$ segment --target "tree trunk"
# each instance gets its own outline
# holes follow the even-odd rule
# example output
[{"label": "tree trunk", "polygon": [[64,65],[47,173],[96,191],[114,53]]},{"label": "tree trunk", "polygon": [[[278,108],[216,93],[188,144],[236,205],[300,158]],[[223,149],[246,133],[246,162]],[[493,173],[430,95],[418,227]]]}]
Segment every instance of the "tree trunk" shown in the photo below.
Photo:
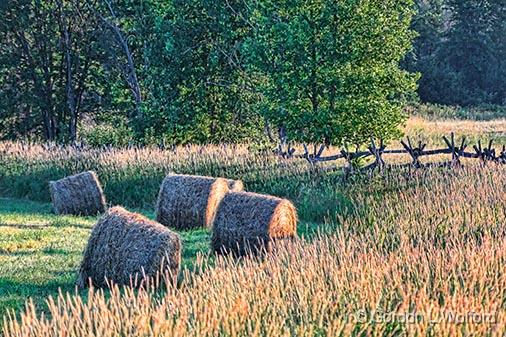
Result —
[{"label": "tree trunk", "polygon": [[[137,75],[135,65],[134,59],[127,42],[119,26],[113,21],[108,20],[104,17],[98,13],[98,16],[105,24],[115,35],[117,40],[125,55],[127,59],[127,68],[124,74],[125,78],[134,98],[136,115],[140,117],[141,111],[142,97]],[[110,2],[106,0],[106,4],[108,5],[110,13],[114,20],[117,18]]]},{"label": "tree trunk", "polygon": [[63,24],[63,30],[62,34],[65,53],[66,71],[66,95],[67,105],[70,113],[69,128],[69,134],[70,140],[73,144],[77,139],[77,120],[78,118],[76,108],[76,99],[74,90],[72,68],[72,64],[70,40],[70,35],[68,31],[68,27]]}]

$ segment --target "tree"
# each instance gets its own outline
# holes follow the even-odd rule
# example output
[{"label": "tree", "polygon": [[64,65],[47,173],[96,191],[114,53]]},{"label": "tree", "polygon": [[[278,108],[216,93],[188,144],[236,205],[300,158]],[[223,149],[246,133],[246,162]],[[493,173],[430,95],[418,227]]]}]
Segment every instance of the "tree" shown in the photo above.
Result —
[{"label": "tree", "polygon": [[[141,114],[143,99],[140,82],[137,75],[137,69],[134,55],[128,43],[126,35],[121,26],[120,19],[117,14],[112,1],[108,0],[104,0],[102,8],[95,9],[93,13],[95,15],[102,26],[102,47],[106,52],[109,57],[110,64],[117,69],[130,89],[131,95],[133,99],[135,112],[133,117],[139,118]],[[126,10],[133,8],[139,3],[135,0],[133,6],[129,3],[123,4]],[[127,16],[123,14],[122,18],[125,19]]]},{"label": "tree", "polygon": [[250,57],[250,70],[257,75],[263,98],[259,107],[269,121],[274,125],[285,130],[289,139],[297,141],[330,144],[359,144],[368,141],[372,137],[388,139],[398,135],[398,127],[404,118],[402,111],[404,98],[416,88],[416,76],[400,69],[398,64],[409,50],[415,33],[409,29],[413,12],[413,3],[409,0],[398,1],[390,0],[378,2],[373,1],[329,0],[266,0],[257,3],[250,20],[255,28],[253,36],[244,47]]},{"label": "tree", "polygon": [[165,19],[156,21],[156,35],[160,38],[151,46],[150,97],[146,127],[158,135],[165,135],[171,142],[178,143],[196,142],[201,143],[237,142],[255,136],[262,127],[258,114],[252,108],[251,103],[255,98],[251,90],[248,75],[245,71],[244,56],[241,51],[242,43],[251,30],[245,19],[248,15],[248,8],[244,0],[213,1],[209,0],[175,0],[159,6],[154,10]]},{"label": "tree", "polygon": [[77,127],[84,105],[96,105],[97,102],[85,97],[86,91],[93,82],[89,75],[92,70],[97,68],[97,55],[95,49],[95,25],[89,11],[89,5],[77,0],[57,0],[53,1],[29,0],[15,0],[2,3],[0,9],[3,20],[0,24],[0,35],[2,42],[0,49],[0,101],[3,125],[7,120],[11,131],[5,136],[32,135],[37,136],[40,132],[45,140],[67,139],[74,142],[77,138]]},{"label": "tree", "polygon": [[430,82],[433,80],[432,75],[435,62],[434,57],[441,44],[443,34],[448,28],[449,23],[448,12],[446,9],[446,0],[416,0],[416,7],[417,11],[412,22],[412,28],[418,34],[414,41],[412,50],[407,54],[406,58],[402,63],[404,68],[412,72],[417,72],[421,74],[418,91],[419,95],[424,99],[434,96],[434,85]]},{"label": "tree", "polygon": [[[54,6],[43,6],[39,3],[24,0],[4,2],[1,8],[3,21],[0,25],[2,40],[1,47],[2,83],[2,102],[9,102],[9,106],[2,105],[3,113],[16,118],[14,109],[20,109],[23,116],[19,116],[18,123],[23,124],[23,121],[37,120],[41,123],[33,123],[38,126],[42,125],[45,139],[53,139],[59,134],[58,113],[55,101],[55,82],[59,80],[57,64],[56,41],[48,37],[57,35],[57,26],[49,20],[55,10]],[[25,126],[23,131],[30,131],[31,127]],[[16,101],[22,101],[18,107]],[[35,16],[38,20],[32,20]]]},{"label": "tree", "polygon": [[438,54],[439,63],[444,65],[445,70],[453,74],[455,79],[453,83],[454,94],[449,97],[441,97],[442,102],[450,104],[472,105],[487,102],[500,105],[506,101],[506,8],[501,0],[474,1],[466,0],[451,0],[448,4],[451,14],[451,26],[447,33],[445,41],[441,44]]},{"label": "tree", "polygon": [[59,30],[59,48],[62,54],[62,60],[64,70],[65,86],[65,95],[68,114],[68,137],[71,142],[77,141],[78,122],[80,121],[83,97],[88,85],[88,78],[91,69],[97,66],[97,59],[96,42],[97,32],[93,28],[97,23],[90,10],[91,4],[77,0],[72,0],[68,1],[56,0],[56,18]]},{"label": "tree", "polygon": [[473,1],[469,0],[417,0],[419,10],[414,22],[413,27],[419,34],[414,46],[414,52],[406,63],[406,68],[415,71],[419,71],[422,75],[419,85],[419,94],[422,101],[454,105],[504,104],[506,100],[506,38],[506,8],[503,1],[499,0]]}]

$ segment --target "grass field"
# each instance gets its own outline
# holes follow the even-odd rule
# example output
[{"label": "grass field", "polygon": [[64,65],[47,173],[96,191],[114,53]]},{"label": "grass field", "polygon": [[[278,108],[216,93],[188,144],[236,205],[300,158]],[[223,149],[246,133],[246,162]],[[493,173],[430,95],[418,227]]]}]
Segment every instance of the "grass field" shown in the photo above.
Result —
[{"label": "grass field", "polygon": [[[305,162],[285,160],[241,147],[187,147],[169,151],[151,150],[90,150],[78,153],[67,149],[46,149],[40,146],[24,146],[18,143],[1,143],[0,148],[0,250],[0,316],[14,308],[19,316],[26,298],[33,298],[34,306],[26,310],[21,321],[9,320],[4,323],[5,336],[56,336],[54,331],[63,329],[70,336],[167,335],[222,336],[298,335],[303,336],[427,334],[448,335],[484,334],[501,335],[506,322],[506,240],[506,167],[469,165],[460,170],[398,171],[379,177],[343,182],[341,174],[311,169]],[[108,200],[113,204],[121,204],[152,217],[153,205],[160,181],[167,172],[202,174],[243,179],[248,190],[290,198],[298,208],[300,241],[263,260],[245,260],[239,263],[230,259],[218,260],[208,256],[208,233],[204,230],[181,233],[184,244],[183,258],[186,271],[181,275],[179,289],[169,289],[162,295],[149,291],[82,294],[89,302],[63,295],[55,303],[45,304],[47,296],[74,290],[75,273],[94,218],[52,215],[46,181],[86,169],[95,169],[101,178]],[[492,137],[500,141],[505,138],[504,120],[470,121],[435,120],[416,117],[408,122],[406,132],[413,137],[423,134],[431,145],[437,145],[440,135],[455,130],[474,139]],[[395,319],[387,322],[379,313],[418,313],[423,320],[412,324]],[[458,325],[444,315],[463,314],[477,312],[487,322],[479,324],[468,319]],[[40,311],[45,311],[52,319],[40,319]],[[439,323],[428,322],[430,316]]]},{"label": "grass field", "polygon": [[[476,144],[480,139],[483,145],[486,145],[491,138],[497,145],[506,143],[506,119],[491,120],[485,121],[463,120],[429,120],[419,117],[413,117],[408,120],[406,127],[406,132],[411,138],[423,141],[432,146],[445,146],[441,136],[444,135],[448,136],[453,131],[457,138],[465,137],[472,144]],[[468,150],[472,151],[472,147]]]},{"label": "grass field", "polygon": [[[51,205],[47,204],[18,199],[0,198],[0,295],[0,315],[4,316],[7,308],[16,309],[21,309],[28,297],[34,298],[38,306],[42,308],[47,297],[56,294],[59,288],[66,292],[71,292],[75,290],[76,271],[79,265],[84,247],[96,218],[92,217],[58,216],[52,214]],[[184,243],[183,264],[188,267],[192,264],[198,252],[207,253],[208,247],[209,235],[206,230],[194,230],[180,233]],[[148,212],[143,213],[148,216],[154,216]]]},{"label": "grass field", "polygon": [[[9,308],[18,310],[23,308],[27,298],[32,297],[39,308],[44,308],[47,297],[58,293],[59,288],[65,292],[75,292],[75,285],[76,275],[83,251],[93,225],[96,221],[96,217],[58,216],[52,213],[51,204],[30,201],[22,199],[0,198],[0,295],[0,316],[4,316]],[[192,269],[198,254],[208,255],[210,235],[206,229],[179,232],[183,241],[183,259],[182,263],[184,268]],[[299,232],[303,235],[312,231],[309,225],[299,224]],[[134,210],[142,213],[150,218],[154,217],[153,211]],[[85,291],[80,295],[86,295]]]}]

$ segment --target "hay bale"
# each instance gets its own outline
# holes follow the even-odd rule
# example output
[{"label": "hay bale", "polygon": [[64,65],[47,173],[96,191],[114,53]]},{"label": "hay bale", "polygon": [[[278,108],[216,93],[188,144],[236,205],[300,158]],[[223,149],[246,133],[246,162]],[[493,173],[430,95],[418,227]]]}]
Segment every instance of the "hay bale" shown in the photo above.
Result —
[{"label": "hay bale", "polygon": [[231,192],[239,192],[244,190],[244,186],[242,181],[240,180],[226,179],[228,186]]},{"label": "hay bale", "polygon": [[229,252],[240,256],[251,252],[255,253],[263,249],[269,250],[273,239],[290,238],[296,236],[297,216],[295,207],[290,201],[271,196],[247,192],[231,192],[224,197],[218,209],[213,226],[212,243],[212,249],[218,253],[225,253]]},{"label": "hay bale", "polygon": [[222,178],[217,178],[185,175],[169,174],[164,180],[160,189],[156,209],[156,217],[157,221],[164,225],[179,229],[188,229],[206,227],[210,227],[214,218],[217,208],[224,195],[229,192],[227,181]]},{"label": "hay bale", "polygon": [[142,280],[144,275],[154,277],[160,272],[170,271],[170,275],[176,279],[180,265],[182,244],[179,235],[158,223],[154,222],[139,214],[130,212],[118,206],[110,209],[101,217],[93,229],[85,251],[79,273],[77,284],[81,287],[89,285],[90,278],[93,285],[99,287],[107,287],[107,280],[119,285],[130,285],[132,280]]},{"label": "hay bale", "polygon": [[104,212],[106,204],[105,197],[101,185],[95,172],[91,171],[81,173],[67,177],[57,181],[50,181],[49,185],[51,197],[55,213],[60,214],[87,215],[94,215]]}]

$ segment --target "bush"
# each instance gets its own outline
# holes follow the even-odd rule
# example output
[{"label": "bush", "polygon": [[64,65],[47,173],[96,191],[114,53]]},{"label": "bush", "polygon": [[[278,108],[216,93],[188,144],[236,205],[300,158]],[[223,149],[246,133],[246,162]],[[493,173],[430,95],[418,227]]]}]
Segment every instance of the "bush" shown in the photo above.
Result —
[{"label": "bush", "polygon": [[117,122],[119,123],[107,122],[89,127],[81,127],[81,141],[87,145],[93,147],[109,146],[120,147],[124,147],[134,142],[135,142],[135,136],[132,130],[123,121]]}]

